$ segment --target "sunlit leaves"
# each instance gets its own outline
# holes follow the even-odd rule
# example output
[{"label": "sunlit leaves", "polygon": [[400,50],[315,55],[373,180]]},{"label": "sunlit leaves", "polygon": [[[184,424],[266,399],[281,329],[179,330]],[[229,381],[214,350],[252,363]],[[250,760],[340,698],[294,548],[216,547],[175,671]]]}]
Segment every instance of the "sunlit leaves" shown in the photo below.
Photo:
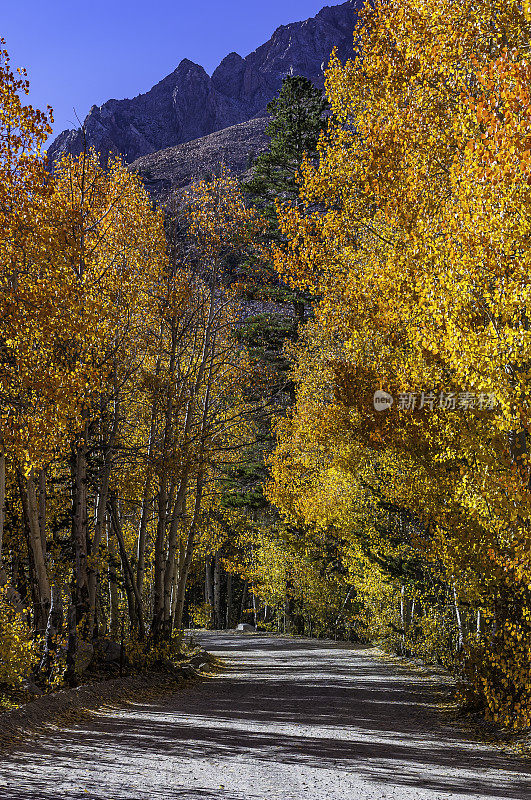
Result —
[{"label": "sunlit leaves", "polygon": [[[530,663],[529,589],[530,468],[527,441],[531,431],[529,237],[531,232],[529,56],[528,27],[519,3],[378,0],[367,5],[359,31],[359,55],[344,65],[333,57],[325,79],[333,116],[322,143],[320,165],[305,165],[301,208],[281,210],[281,226],[288,243],[276,253],[278,270],[299,288],[308,288],[321,298],[308,342],[298,353],[299,400],[292,419],[280,427],[280,443],[275,457],[273,497],[285,513],[315,525],[337,519],[338,509],[363,504],[371,494],[413,516],[419,529],[411,544],[440,568],[461,599],[491,612],[496,622],[498,656],[506,682],[503,689],[490,666],[488,639],[477,641],[468,653],[473,664],[481,648],[484,671],[474,685],[486,706],[499,721],[526,724],[531,708],[523,680]],[[497,400],[492,411],[433,409],[399,411],[395,400],[402,391],[491,392]],[[380,387],[394,394],[395,403],[389,412],[374,411],[371,394]],[[515,649],[512,631],[515,625],[526,645]],[[345,488],[337,492],[339,474]]]}]

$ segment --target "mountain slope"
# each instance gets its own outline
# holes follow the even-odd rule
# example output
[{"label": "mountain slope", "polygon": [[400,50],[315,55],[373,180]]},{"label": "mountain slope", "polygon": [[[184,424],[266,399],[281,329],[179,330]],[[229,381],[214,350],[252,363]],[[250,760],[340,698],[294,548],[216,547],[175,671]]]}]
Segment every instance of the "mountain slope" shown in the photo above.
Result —
[{"label": "mountain slope", "polygon": [[[278,93],[283,77],[292,72],[309,78],[318,84],[323,82],[322,68],[334,47],[338,48],[339,57],[346,58],[352,51],[352,42],[357,12],[364,0],[348,0],[341,5],[323,8],[315,17],[278,28],[269,40],[244,59],[235,52],[226,56],[211,76],[200,66],[185,58],[173,72],[147,92],[132,99],[110,100],[99,107],[93,106],[84,122],[86,143],[104,155],[118,152],[128,162],[157,151],[197,139],[264,114],[267,103]],[[63,131],[54,141],[47,152],[53,162],[64,153],[79,154],[85,145],[82,129]]]},{"label": "mountain slope", "polygon": [[255,156],[267,148],[269,137],[264,133],[268,119],[261,117],[223,129],[201,138],[143,156],[131,163],[130,169],[136,171],[142,178],[147,188],[154,197],[162,203],[175,191],[188,186],[193,180],[204,178],[216,173],[221,163],[228,167],[233,174],[240,175],[248,170]]}]

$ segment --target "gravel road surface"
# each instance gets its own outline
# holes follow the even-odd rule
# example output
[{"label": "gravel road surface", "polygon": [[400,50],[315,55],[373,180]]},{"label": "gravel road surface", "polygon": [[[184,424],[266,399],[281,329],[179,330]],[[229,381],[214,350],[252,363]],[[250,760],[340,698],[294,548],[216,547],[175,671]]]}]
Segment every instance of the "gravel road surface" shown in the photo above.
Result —
[{"label": "gravel road surface", "polygon": [[89,722],[47,732],[20,746],[0,763],[0,799],[5,800],[200,800],[428,800],[531,800],[531,762],[506,756],[494,748],[470,740],[458,726],[448,723],[435,707],[449,691],[444,679],[395,661],[383,661],[366,649],[300,639],[229,633],[214,633],[201,636],[204,647],[226,660],[228,668],[221,674],[164,699],[93,714]]}]

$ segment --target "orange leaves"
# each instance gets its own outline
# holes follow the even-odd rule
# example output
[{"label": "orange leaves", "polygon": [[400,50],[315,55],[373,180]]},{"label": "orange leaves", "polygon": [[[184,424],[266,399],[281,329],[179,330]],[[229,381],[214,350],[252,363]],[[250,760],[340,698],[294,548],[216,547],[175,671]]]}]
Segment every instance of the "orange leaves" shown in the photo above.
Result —
[{"label": "orange leaves", "polygon": [[518,59],[518,55],[504,50],[500,56],[478,71],[476,78],[478,90],[463,97],[463,103],[468,112],[467,127],[476,134],[469,142],[467,168],[469,172],[469,180],[486,181],[497,185],[504,184],[509,187],[530,177],[531,138],[531,99],[529,93],[529,83],[531,76],[531,68],[526,60]]},{"label": "orange leaves", "polygon": [[[0,391],[2,395],[1,435],[15,458],[29,467],[51,457],[58,447],[80,427],[102,387],[111,365],[109,359],[126,333],[148,317],[144,304],[164,261],[164,240],[161,215],[153,211],[151,202],[139,180],[116,160],[104,173],[95,154],[82,154],[78,159],[66,158],[57,166],[52,179],[38,150],[50,130],[43,114],[21,104],[19,96],[27,88],[8,71],[5,53],[0,65],[0,126],[11,126],[0,138],[0,249],[2,268],[0,276],[0,341],[5,341],[9,356],[0,363]],[[12,128],[19,132],[13,139]]]}]

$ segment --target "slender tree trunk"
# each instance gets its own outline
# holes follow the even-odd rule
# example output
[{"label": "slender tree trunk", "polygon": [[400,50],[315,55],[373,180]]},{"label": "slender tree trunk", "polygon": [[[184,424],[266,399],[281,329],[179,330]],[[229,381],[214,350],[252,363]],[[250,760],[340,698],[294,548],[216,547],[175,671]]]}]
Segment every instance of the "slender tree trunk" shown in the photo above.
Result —
[{"label": "slender tree trunk", "polygon": [[304,324],[304,302],[301,300],[294,300],[293,303],[294,312],[297,319],[300,324]]},{"label": "slender tree trunk", "polygon": [[405,585],[401,585],[400,602],[400,607],[401,637],[401,642],[400,649],[402,655],[405,655],[407,650],[406,643],[407,619],[407,604],[406,589]]},{"label": "slender tree trunk", "polygon": [[213,582],[214,616],[214,628],[218,630],[222,627],[221,618],[221,572],[219,550],[214,557],[214,578]]},{"label": "slender tree trunk", "polygon": [[180,521],[184,516],[189,479],[189,464],[187,458],[190,430],[192,422],[193,410],[192,395],[187,400],[182,436],[182,464],[179,487],[173,509],[168,540],[168,551],[164,579],[164,609],[163,616],[164,634],[167,638],[171,633],[173,615],[171,598],[175,582],[175,569],[178,544],[178,537]]},{"label": "slender tree trunk", "polygon": [[130,613],[131,622],[133,626],[138,626],[138,631],[141,639],[145,638],[145,631],[143,617],[142,601],[135,582],[133,570],[130,563],[126,548],[122,529],[120,516],[116,497],[111,496],[111,519],[116,536],[118,540],[123,569],[125,586],[128,594],[128,602]]},{"label": "slender tree trunk", "polygon": [[244,616],[247,602],[248,590],[248,581],[245,581],[242,592],[242,597],[240,609],[240,622],[245,622]]},{"label": "slender tree trunk", "polygon": [[348,590],[340,610],[334,623],[334,627],[336,630],[339,625],[340,620],[343,615],[348,602],[355,587],[350,586]]},{"label": "slender tree trunk", "polygon": [[231,628],[233,623],[232,620],[233,592],[233,577],[231,572],[227,572],[226,591],[226,628],[229,629]]},{"label": "slender tree trunk", "polygon": [[137,544],[137,576],[136,581],[140,592],[142,592],[144,583],[145,573],[145,554],[147,538],[147,528],[152,506],[152,500],[150,496],[151,488],[151,478],[146,479],[142,504],[141,519],[139,525]]},{"label": "slender tree trunk", "polygon": [[[98,559],[101,544],[105,527],[105,520],[109,490],[111,467],[111,454],[109,451],[106,455],[103,473],[97,497],[97,504],[95,525],[91,551],[91,560]],[[89,606],[87,626],[89,637],[93,638],[94,632],[96,608],[96,601],[98,581],[98,568],[97,563],[90,563],[88,566],[88,600]]]},{"label": "slender tree trunk", "polygon": [[253,611],[253,623],[256,629],[257,625],[257,614],[256,595],[254,591],[253,591],[252,595]]},{"label": "slender tree trunk", "polygon": [[164,574],[164,597],[163,620],[164,635],[168,637],[171,631],[172,609],[172,596],[175,583],[177,567],[177,554],[179,543],[179,527],[185,511],[186,495],[188,484],[188,469],[187,465],[183,465],[182,473],[178,492],[174,504],[170,525],[168,540],[168,550]]},{"label": "slender tree trunk", "polygon": [[85,441],[74,450],[72,461],[72,487],[73,497],[72,520],[72,537],[74,552],[73,604],[76,611],[76,626],[82,622],[89,607],[88,567],[87,562],[87,537],[88,521],[87,498],[86,436]]},{"label": "slender tree trunk", "polygon": [[119,602],[117,576],[117,569],[118,563],[114,538],[108,531],[107,536],[107,540],[109,559],[108,571],[109,593],[109,622],[110,636],[113,641],[116,641],[119,633]]},{"label": "slender tree trunk", "polygon": [[61,588],[58,583],[54,583],[51,592],[51,602],[45,636],[44,650],[40,666],[40,671],[46,679],[49,677],[53,660],[57,651],[57,638],[61,633],[63,625],[63,618],[62,595]]},{"label": "slender tree trunk", "polygon": [[479,609],[478,608],[476,615],[476,637],[478,640],[481,639],[483,630],[481,610]]},{"label": "slender tree trunk", "polygon": [[197,461],[198,465],[194,509],[187,537],[184,560],[179,571],[179,583],[177,589],[175,624],[176,629],[181,630],[183,617],[186,585],[193,554],[194,542],[201,509],[205,474],[205,442],[212,384],[213,366],[213,356],[215,348],[215,336],[212,331],[215,308],[215,299],[214,290],[210,290],[208,318],[206,323],[201,355],[198,371],[187,407],[184,434],[185,447],[187,446],[188,430],[191,420],[192,399],[198,395],[201,384],[205,379],[205,392],[202,407],[199,431],[200,448]]},{"label": "slender tree trunk", "polygon": [[46,472],[44,468],[39,471],[38,492],[39,490],[38,503],[38,515],[42,549],[44,556],[46,556]]},{"label": "slender tree trunk", "polygon": [[45,555],[42,547],[41,532],[39,524],[39,510],[38,501],[34,479],[32,474],[26,479],[24,487],[24,479],[19,470],[18,476],[20,492],[24,515],[27,523],[28,536],[32,557],[35,581],[36,597],[36,630],[44,631],[46,627],[51,600],[51,591],[46,566]]},{"label": "slender tree trunk", "polygon": [[175,630],[175,618],[177,598],[178,584],[180,572],[184,563],[185,553],[185,547],[183,542],[181,542],[179,550],[179,558],[175,565],[175,572],[172,592],[171,613],[171,630]]},{"label": "slender tree trunk", "polygon": [[110,479],[113,463],[113,456],[121,418],[121,410],[117,363],[115,358],[112,378],[113,394],[113,413],[111,429],[107,431],[103,421],[101,421],[103,445],[103,464],[97,490],[97,498],[93,540],[90,549],[90,560],[88,566],[88,610],[87,629],[89,638],[93,639],[96,616],[96,601],[99,578],[99,560],[101,544],[104,532],[109,492]]},{"label": "slender tree trunk", "polygon": [[67,669],[65,675],[66,680],[72,685],[77,684],[76,661],[78,638],[78,626],[85,620],[89,607],[88,566],[87,562],[88,526],[87,491],[87,468],[86,461],[88,428],[86,424],[82,443],[74,447],[71,463],[72,479],[72,540],[74,555],[74,565],[71,592],[71,602],[68,613]]},{"label": "slender tree trunk", "polygon": [[67,616],[67,642],[66,663],[65,680],[69,685],[73,686],[78,683],[78,679],[76,673],[77,635],[77,626],[76,622],[77,618],[76,606],[71,602],[68,609]]},{"label": "slender tree trunk", "polygon": [[[122,557],[122,571],[124,584],[124,588],[127,602],[128,612],[131,630],[135,630],[138,629],[138,616],[136,610],[135,599],[133,590],[129,576],[127,571],[124,567]],[[120,554],[122,554],[122,547],[119,548]]]},{"label": "slender tree trunk", "polygon": [[179,570],[180,557],[174,559],[172,574],[172,579],[169,608],[169,617],[166,626],[168,639],[171,639],[172,632],[174,627],[176,599]]},{"label": "slender tree trunk", "polygon": [[284,608],[285,620],[285,632],[292,634],[295,632],[294,603],[292,596],[292,582],[291,578],[287,578],[286,584]]},{"label": "slender tree trunk", "polygon": [[94,630],[96,638],[108,636],[108,617],[104,609],[102,592],[103,588],[102,583],[102,576],[99,577],[98,584],[98,589],[96,599],[96,605],[95,626]]},{"label": "slender tree trunk", "polygon": [[464,645],[464,639],[462,619],[461,613],[459,605],[458,598],[454,582],[452,586],[453,592],[454,606],[455,612],[458,631],[457,652],[462,652]]},{"label": "slender tree trunk", "polygon": [[153,598],[153,608],[152,631],[154,638],[157,639],[162,622],[163,610],[164,588],[164,568],[165,564],[164,553],[164,548],[166,535],[167,515],[167,488],[166,477],[164,474],[159,491],[158,504],[158,515],[154,554],[154,575]]},{"label": "slender tree trunk", "polygon": [[[147,528],[153,500],[151,496],[153,479],[153,467],[152,463],[154,450],[156,415],[156,400],[154,397],[152,406],[147,458],[146,475],[143,492],[141,517],[138,530],[137,549],[137,570],[136,581],[139,592],[142,594],[145,574],[145,554],[147,534]],[[157,366],[156,374],[160,366]]]},{"label": "slender tree trunk", "polygon": [[2,444],[0,442],[0,588],[4,586],[7,582],[7,575],[3,566],[3,541],[5,522],[5,501],[6,479],[6,463],[5,452]]},{"label": "slender tree trunk", "polygon": [[163,465],[160,481],[158,504],[158,520],[155,544],[154,561],[154,582],[153,615],[151,629],[154,640],[158,639],[164,616],[164,604],[165,562],[164,553],[168,520],[168,505],[171,494],[168,490],[168,478],[166,462],[168,455],[172,431],[172,422],[174,403],[173,393],[176,363],[177,333],[175,327],[172,327],[172,336],[170,358],[167,377],[168,384],[164,417],[164,430],[162,441],[160,457]]},{"label": "slender tree trunk", "polygon": [[214,608],[214,590],[212,568],[212,558],[207,555],[205,562],[205,603],[210,607],[209,626],[213,624],[214,620],[213,616]]},{"label": "slender tree trunk", "polygon": [[184,560],[180,571],[177,592],[175,622],[175,627],[178,631],[182,628],[185,594],[188,576],[193,554],[193,550],[199,519],[202,501],[203,485],[204,476],[201,470],[197,476],[196,487],[196,493],[194,506],[194,510],[187,537]]},{"label": "slender tree trunk", "polygon": [[33,618],[33,629],[40,632],[45,629],[46,620],[41,619],[42,609],[40,601],[39,593],[33,555],[31,548],[30,534],[28,525],[26,523],[24,527],[29,556],[27,564],[28,572],[28,587],[31,594],[31,607],[34,611]]}]

